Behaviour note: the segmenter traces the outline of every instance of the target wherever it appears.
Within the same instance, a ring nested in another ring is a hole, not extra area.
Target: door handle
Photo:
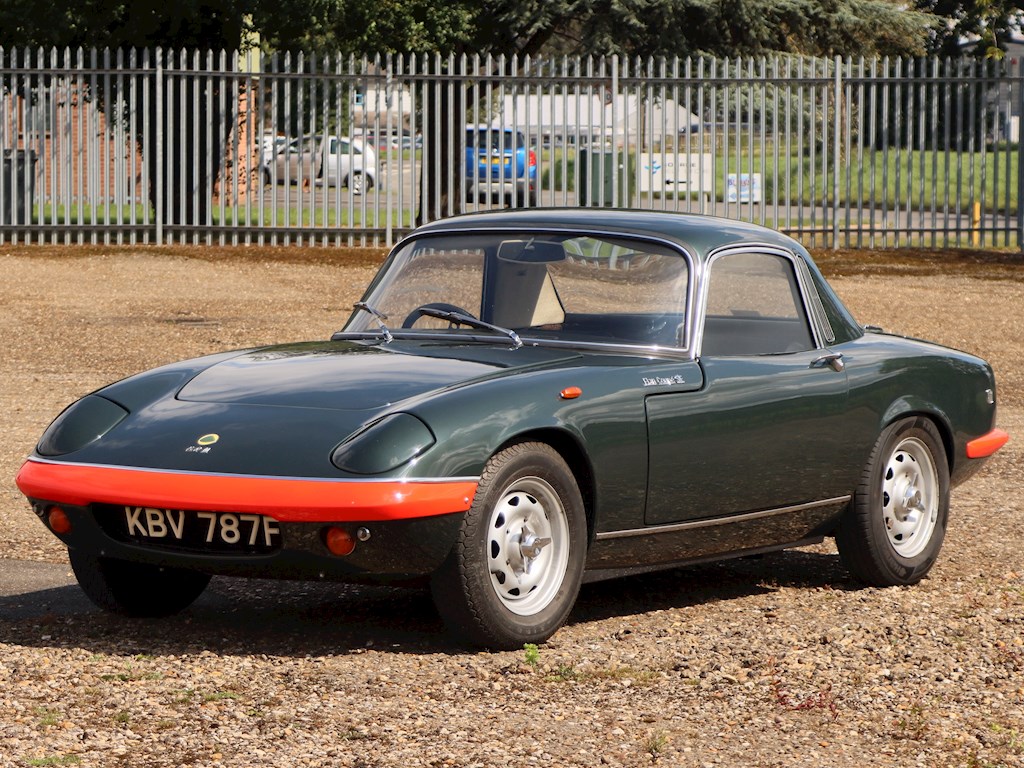
[[[820,356],[810,363],[810,368],[821,368],[828,366],[837,372],[841,372],[845,369],[845,365],[842,353],[834,352]]]

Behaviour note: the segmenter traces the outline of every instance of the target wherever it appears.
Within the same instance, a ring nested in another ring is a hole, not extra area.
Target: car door
[[[316,138],[309,137],[302,141],[297,138],[290,140],[284,148],[280,150],[276,156],[275,181],[279,183],[294,184],[306,184],[316,177],[320,165],[318,160],[316,148],[317,142]]]
[[[702,293],[698,350],[706,385],[698,392],[654,392],[646,397],[650,457],[646,524],[661,524],[713,518],[822,501],[849,493],[850,448],[844,444],[848,383],[841,357],[827,347],[827,335],[806,305],[814,286],[802,278],[797,257],[784,251],[728,249],[712,257]]]

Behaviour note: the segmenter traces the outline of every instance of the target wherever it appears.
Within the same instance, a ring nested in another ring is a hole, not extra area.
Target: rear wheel
[[[77,580],[89,599],[100,608],[118,614],[135,617],[156,617],[172,615],[184,609],[198,598],[210,581],[210,575],[188,570],[163,567],[95,556],[76,549],[69,549],[69,559]]]
[[[858,580],[873,586],[891,586],[913,584],[923,578],[935,563],[943,540],[948,517],[949,495],[949,471],[943,442],[934,424],[925,418],[908,418],[894,423],[884,430],[873,450],[854,497],[837,530],[836,541],[842,561]]]
[[[512,649],[547,640],[566,620],[578,593],[583,569],[587,528],[582,498],[571,470],[555,450],[543,443],[518,443],[494,455],[486,466],[472,507],[466,514],[456,543],[446,562],[432,578],[432,590],[437,608],[452,631],[474,643],[497,649]]]

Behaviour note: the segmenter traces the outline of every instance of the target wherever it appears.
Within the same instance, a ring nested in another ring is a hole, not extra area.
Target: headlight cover
[[[36,450],[41,456],[58,456],[81,449],[104,435],[129,415],[128,411],[119,405],[103,397],[96,395],[88,395],[65,409],[50,425],[45,431],[39,441]]]
[[[337,468],[350,473],[367,475],[383,473],[397,468],[419,456],[436,443],[435,437],[427,425],[417,417],[407,413],[396,413],[387,416],[348,438],[333,450],[331,461]]]

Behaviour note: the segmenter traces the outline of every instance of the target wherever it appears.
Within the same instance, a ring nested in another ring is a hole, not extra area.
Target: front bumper
[[[104,557],[199,570],[214,574],[280,578],[312,578],[382,582],[406,580],[431,573],[444,561],[456,539],[463,515],[475,496],[476,480],[464,479],[437,481],[342,481],[302,478],[274,478],[161,471],[55,462],[32,458],[22,468],[16,481],[40,518],[66,545]],[[278,522],[281,544],[271,552],[207,552],[172,541],[137,540],[118,534],[108,517],[124,506],[266,516]],[[326,544],[326,530],[340,527],[358,542],[352,552],[344,556],[333,555]],[[58,534],[50,525],[50,511],[58,505],[70,522],[70,530]]]

